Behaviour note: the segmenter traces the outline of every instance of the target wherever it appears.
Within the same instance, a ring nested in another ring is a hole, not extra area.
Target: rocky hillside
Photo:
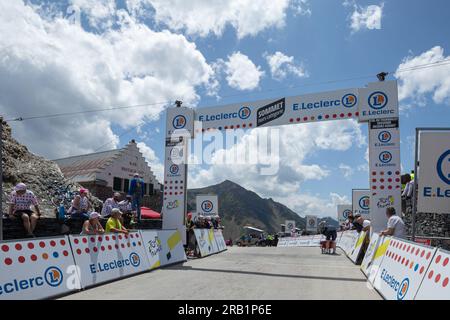
[[[193,189],[188,191],[188,210],[196,210],[195,198],[197,194],[218,194],[220,215],[225,226],[224,235],[226,239],[230,238],[234,239],[240,236],[244,231],[243,226],[250,225],[264,230],[271,233],[275,233],[280,231],[280,224],[284,224],[286,220],[295,220],[298,228],[305,229],[305,219],[282,204],[277,202],[272,199],[264,199],[255,193],[244,188],[233,182],[227,180],[219,184],[199,189]]]
[[[33,154],[24,146],[18,143],[11,135],[11,127],[5,122],[3,122],[2,142],[3,142],[2,162],[3,172],[3,193],[2,198],[3,208],[3,212],[7,214],[8,208],[7,202],[10,193],[16,184],[20,182],[26,183],[28,187],[37,196],[40,203],[40,207],[43,214],[48,217],[54,217],[54,207],[51,202],[52,190],[58,188],[65,190],[69,185],[72,192],[76,190],[81,186],[71,184],[64,177],[56,163]],[[95,206],[99,204],[98,199],[92,197],[91,200]]]

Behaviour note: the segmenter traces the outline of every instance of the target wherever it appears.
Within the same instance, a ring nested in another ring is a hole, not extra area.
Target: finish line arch
[[[187,147],[190,139],[205,131],[218,130],[250,129],[254,128],[336,120],[353,119],[369,124],[369,174],[370,196],[370,216],[375,233],[385,228],[387,219],[385,215],[386,206],[394,206],[397,212],[401,212],[400,145],[398,103],[398,87],[396,81],[371,82],[365,88],[353,88],[319,93],[242,103],[196,109],[184,107],[167,108],[166,123],[165,156],[163,203],[163,229],[178,229],[181,233],[185,244],[185,222],[187,198]],[[201,122],[201,129],[193,125]]]

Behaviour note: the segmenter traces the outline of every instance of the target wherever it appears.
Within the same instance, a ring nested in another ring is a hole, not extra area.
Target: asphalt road
[[[360,270],[341,252],[339,256],[321,255],[319,248],[288,248],[232,247],[227,251],[204,258],[190,260],[183,264],[171,266],[110,283],[67,296],[62,299],[152,299],[175,299],[186,300],[209,299],[369,299],[382,299],[376,291],[368,288],[366,279]]]

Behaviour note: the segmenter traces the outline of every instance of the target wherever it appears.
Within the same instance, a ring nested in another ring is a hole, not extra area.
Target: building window
[[[148,193],[147,192],[148,184],[146,183],[144,183],[144,195]]]
[[[154,187],[152,183],[150,183],[149,186],[148,194],[151,195],[153,195],[153,192],[154,188],[153,190]]]
[[[123,191],[126,193],[128,193],[129,189],[129,185],[130,181],[129,179],[124,179],[124,187]]]
[[[114,177],[113,180],[113,190],[116,191],[121,191],[122,187],[122,179],[117,177]]]

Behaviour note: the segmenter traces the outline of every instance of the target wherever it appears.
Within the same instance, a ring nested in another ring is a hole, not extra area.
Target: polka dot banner
[[[377,274],[374,280],[374,286],[387,300],[413,300],[420,286],[435,255],[437,249],[432,247],[422,245],[399,239],[393,237],[384,255],[383,261],[379,267]]]
[[[423,281],[420,287],[416,296],[417,300],[450,300],[450,252],[442,249],[438,249],[427,271]]]
[[[134,232],[127,235],[120,234],[90,235],[84,236],[74,235],[68,236],[72,245],[75,262],[80,269],[81,279],[81,284],[83,288],[89,287],[94,285],[144,271],[149,269],[149,265],[142,238],[140,232]]]
[[[1,268],[0,277],[1,294],[0,299],[42,299],[66,293],[75,290],[80,289],[80,281],[74,267],[75,264],[69,242],[66,236],[41,239],[30,239],[14,241],[8,241],[0,243],[0,264]],[[69,280],[75,285],[69,287],[66,282]]]

